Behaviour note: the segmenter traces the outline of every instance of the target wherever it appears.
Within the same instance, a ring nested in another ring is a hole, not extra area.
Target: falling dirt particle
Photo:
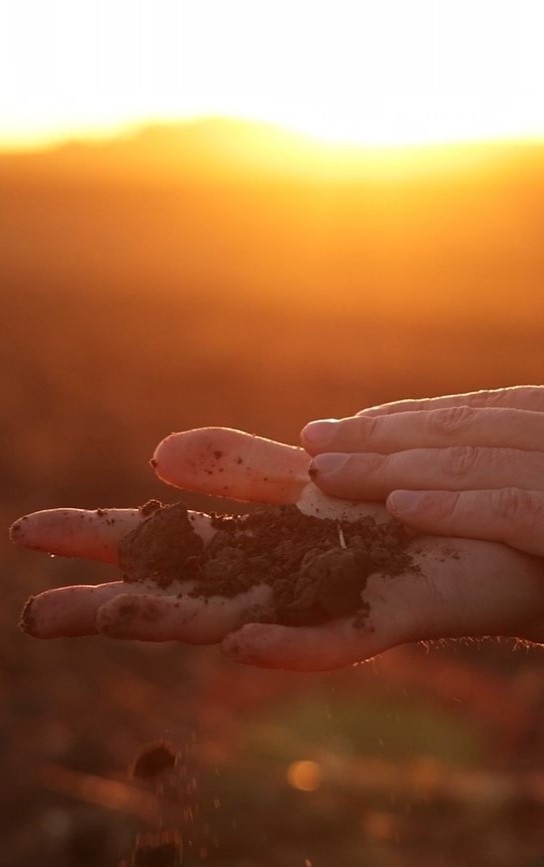
[[[166,741],[161,741],[147,746],[137,755],[132,768],[132,776],[141,779],[150,780],[175,767],[177,756],[171,746]]]
[[[131,860],[131,867],[178,867],[182,862],[182,842],[179,832],[173,831],[163,831],[156,833],[148,833],[139,835]]]
[[[156,468],[158,464],[158,463],[156,459],[152,458],[149,462],[151,466],[151,467]]]

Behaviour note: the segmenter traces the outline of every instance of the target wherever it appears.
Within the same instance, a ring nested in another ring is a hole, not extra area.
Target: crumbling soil
[[[376,571],[392,576],[416,568],[406,547],[412,534],[398,522],[377,523],[370,515],[353,522],[322,519],[304,514],[295,506],[262,506],[252,514],[243,516],[213,515],[211,521],[217,533],[206,547],[194,530],[186,508],[181,502],[164,507],[154,502],[151,510],[144,506],[148,516],[138,527],[122,538],[118,559],[126,582],[153,581],[161,588],[167,588],[175,581],[191,581],[194,585],[189,594],[205,598],[217,595],[231,598],[259,584],[268,584],[272,591],[272,602],[266,611],[256,612],[256,620],[291,625],[316,625],[337,618],[357,614],[363,618],[367,611],[360,597],[369,576]]]

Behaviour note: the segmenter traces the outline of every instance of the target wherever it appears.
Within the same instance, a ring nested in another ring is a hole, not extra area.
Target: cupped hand
[[[312,422],[302,431],[302,443],[313,458],[310,472],[316,484],[330,495],[357,500],[370,498],[385,501],[388,510],[400,520],[421,532],[501,542],[525,552],[544,557],[544,386],[519,386],[422,400],[401,401],[364,410],[350,418]]]
[[[417,568],[395,578],[376,573],[369,578],[362,598],[370,610],[363,628],[354,616],[316,627],[291,627],[251,622],[251,612],[266,601],[268,590],[264,584],[232,599],[212,597],[204,601],[190,595],[190,586],[185,581],[162,591],[152,584],[127,584],[122,581],[99,585],[66,587],[44,592],[28,602],[22,622],[29,634],[43,638],[101,633],[111,637],[156,641],[175,640],[198,644],[221,643],[224,653],[233,659],[266,667],[305,670],[328,670],[366,659],[402,642],[469,635],[507,635],[534,641],[544,640],[544,588],[541,560],[495,543],[453,538],[419,537],[410,542],[410,552]],[[241,500],[272,503],[296,503],[304,512],[343,519],[372,513],[378,520],[387,520],[386,510],[377,502],[353,503],[326,497],[308,482],[309,458],[305,450],[224,428],[208,428],[171,435],[158,446],[152,462],[160,478],[177,487]],[[120,539],[145,518],[140,509],[111,509],[88,512],[74,508],[37,512],[15,522],[10,533],[19,545],[60,555],[116,563]],[[206,543],[214,533],[209,516],[192,511],[189,518]]]

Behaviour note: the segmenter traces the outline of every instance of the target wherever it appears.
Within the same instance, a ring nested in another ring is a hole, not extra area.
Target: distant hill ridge
[[[537,176],[544,180],[544,143],[468,143],[453,145],[412,146],[408,148],[376,148],[320,142],[313,138],[275,125],[231,118],[206,118],[186,123],[148,125],[128,134],[100,141],[71,141],[53,148],[35,152],[0,153],[0,182],[12,179],[43,182],[94,182],[99,180],[122,183],[171,181],[263,179],[273,177],[317,181],[414,181],[429,177],[435,181],[446,176],[473,176],[475,168],[480,180],[507,173],[526,180]]]
[[[136,291],[236,298],[263,308],[268,302],[284,309],[343,310],[365,322],[361,337],[376,322],[478,322],[486,329],[493,323],[539,327],[544,320],[544,259],[542,241],[544,221],[544,144],[488,144],[410,149],[408,156],[399,150],[383,152],[351,147],[318,147],[312,139],[274,127],[233,120],[210,119],[187,124],[147,127],[133,135],[93,144],[73,143],[45,152],[0,156],[0,280],[15,293],[26,287],[78,288],[82,291]]]

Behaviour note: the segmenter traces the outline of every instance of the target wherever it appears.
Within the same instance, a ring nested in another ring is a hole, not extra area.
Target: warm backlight
[[[71,137],[107,135],[134,124],[210,115],[230,115],[281,124],[328,140],[376,146],[483,139],[537,137],[544,135],[544,117],[541,109],[544,78],[544,53],[541,48],[544,8],[540,0],[261,0],[87,0],[78,3],[71,0],[2,0],[0,14],[0,147],[33,147]]]

